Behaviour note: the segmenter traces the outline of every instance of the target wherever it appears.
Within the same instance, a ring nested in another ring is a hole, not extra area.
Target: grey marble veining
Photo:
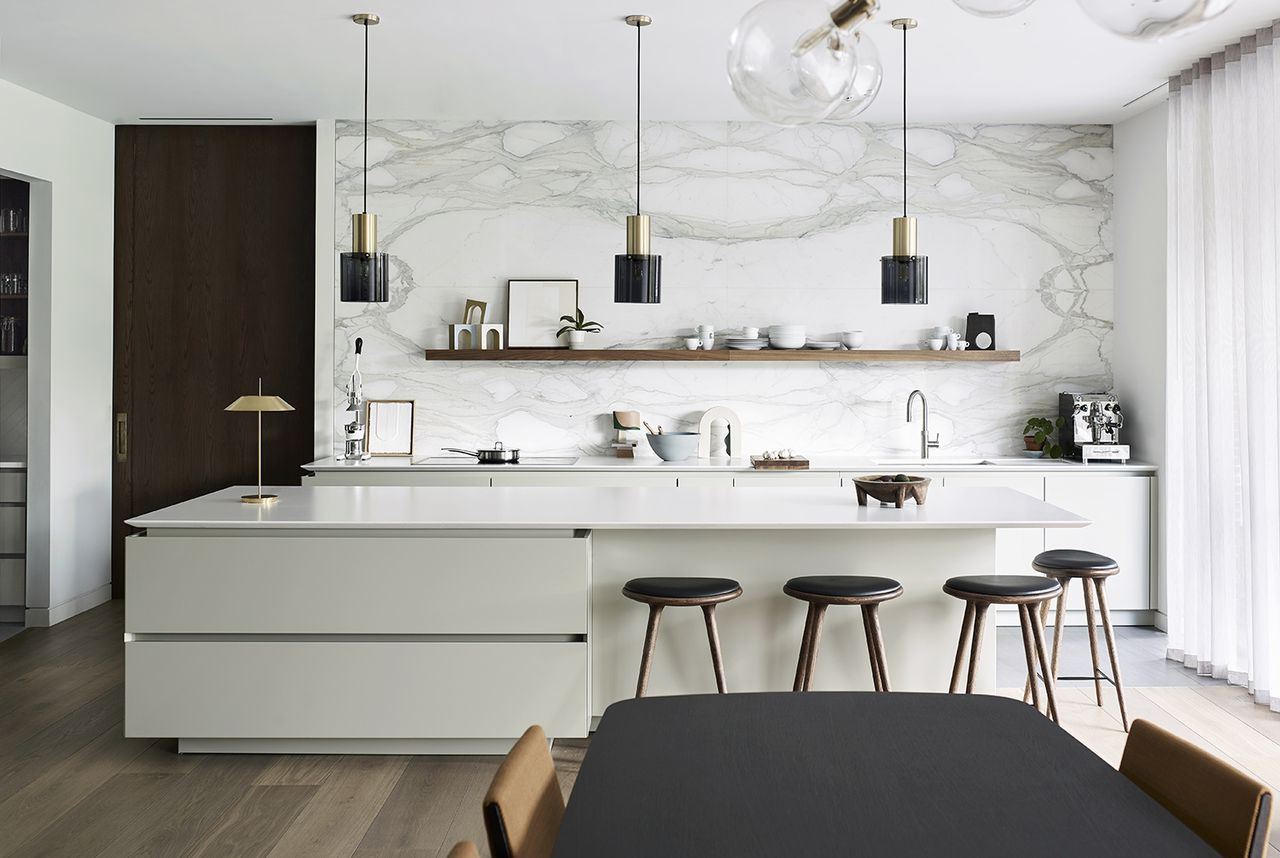
[[[499,438],[526,453],[602,452],[610,441],[609,411],[636,407],[653,424],[689,429],[711,405],[728,405],[744,418],[749,450],[786,446],[812,454],[912,451],[919,431],[904,424],[906,395],[917,386],[927,392],[946,453],[1010,453],[1018,449],[1026,416],[1054,413],[1058,390],[1110,389],[1113,306],[1111,223],[1112,135],[1106,126],[923,126],[909,134],[910,212],[920,218],[920,252],[929,256],[931,304],[922,308],[879,304],[879,257],[890,252],[890,221],[903,206],[901,128],[838,124],[786,130],[758,123],[646,123],[642,207],[653,218],[653,250],[663,256],[663,302],[655,307],[612,303],[613,255],[624,251],[624,216],[635,209],[635,133],[632,125],[603,122],[424,122],[397,120],[373,123],[369,130],[369,210],[380,215],[380,245],[392,258],[391,302],[383,305],[337,305],[335,389],[350,375],[352,340],[365,337],[363,368],[368,397],[416,399],[415,452],[429,453],[446,444],[480,444]],[[713,323],[721,333],[777,323],[807,324],[811,337],[864,329],[869,347],[912,347],[937,323],[960,327],[971,310],[996,314],[998,346],[1023,350],[1022,363],[986,365],[873,364],[535,363],[429,363],[421,350],[445,346],[445,324],[459,319],[466,297],[489,301],[490,321],[504,321],[508,278],[578,278],[581,308],[605,327],[599,346],[673,347],[699,323]],[[338,123],[336,251],[350,248],[350,214],[361,207],[361,131],[359,123]]]

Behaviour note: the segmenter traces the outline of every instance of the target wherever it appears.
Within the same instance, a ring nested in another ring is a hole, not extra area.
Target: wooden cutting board
[[[796,457],[785,459],[766,459],[761,456],[751,456],[750,460],[753,468],[760,470],[806,470],[810,468],[810,463],[808,459],[803,457]]]

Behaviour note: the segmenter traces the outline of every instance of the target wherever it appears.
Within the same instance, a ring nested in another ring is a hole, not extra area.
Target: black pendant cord
[[[907,195],[908,191],[907,172],[908,159],[907,154],[907,88],[908,84],[907,63],[907,27],[902,28],[904,45],[903,50],[904,69],[903,74],[903,183],[904,187],[903,218],[907,217]]]
[[[368,160],[367,148],[368,144],[368,95],[369,59],[369,24],[366,20],[364,27],[365,54],[364,59],[364,108],[363,137],[364,141],[362,149],[363,157],[363,196],[362,211],[367,214],[367,182]]]
[[[637,154],[636,175],[637,179],[636,202],[636,214],[641,215],[641,93],[641,26],[636,26],[637,38],[637,103],[636,107],[637,125]]]

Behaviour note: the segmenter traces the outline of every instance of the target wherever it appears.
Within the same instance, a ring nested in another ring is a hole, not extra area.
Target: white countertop
[[[527,461],[513,465],[480,465],[472,458],[459,456],[456,463],[413,464],[420,458],[438,456],[438,450],[415,457],[378,457],[366,460],[349,460],[321,459],[302,466],[304,472],[341,471],[361,469],[380,471],[492,471],[496,470],[598,472],[754,472],[749,459],[691,459],[679,462],[665,462],[650,455],[629,459],[601,456],[579,456],[573,464],[546,464]],[[883,473],[904,471],[932,473],[960,472],[1079,473],[1153,473],[1158,469],[1151,464],[1134,461],[1125,464],[1096,462],[1087,465],[1077,462],[1039,458],[962,456],[950,457],[938,454],[925,465],[906,456],[887,454],[883,456],[829,456],[812,458],[809,470],[819,472]],[[971,460],[964,463],[948,462],[949,458]],[[537,455],[524,451],[525,459],[536,459]]]
[[[1006,488],[947,488],[934,485],[923,507],[909,500],[903,510],[873,504],[860,508],[853,488],[619,488],[316,486],[268,488],[281,498],[271,506],[244,504],[239,497],[254,490],[250,487],[233,487],[127,520],[138,528],[227,529],[472,529],[732,530],[955,529],[1083,527],[1090,521],[1025,494]]]

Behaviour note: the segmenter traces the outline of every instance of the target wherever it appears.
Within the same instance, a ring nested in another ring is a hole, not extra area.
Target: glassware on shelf
[[[12,316],[0,317],[0,354],[9,355],[17,354],[17,318]]]

